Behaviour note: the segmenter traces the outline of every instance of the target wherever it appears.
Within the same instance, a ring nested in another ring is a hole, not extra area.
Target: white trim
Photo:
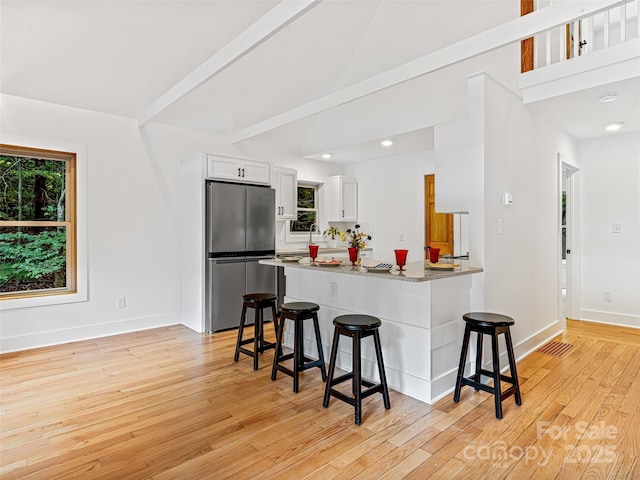
[[[586,309],[580,309],[580,316],[579,320],[584,321],[630,327],[636,328],[640,328],[640,315],[622,314]]]
[[[521,74],[518,81],[521,94],[525,104],[574,92],[618,81],[637,77],[640,73],[640,51],[636,42],[628,42],[623,44],[615,45],[605,50],[601,50],[573,59],[569,62],[555,63]]]
[[[170,315],[155,315],[146,317],[128,318],[120,321],[51,331],[40,332],[12,337],[0,338],[0,352],[5,353],[68,343],[139,331],[179,324],[178,319]]]
[[[74,152],[76,156],[76,246],[76,280],[77,292],[68,294],[45,295],[37,297],[8,299],[0,300],[0,311],[6,310],[81,302],[87,301],[89,296],[88,277],[88,230],[87,226],[88,212],[88,200],[87,175],[88,157],[86,145],[71,144],[64,142],[6,135],[0,135],[0,143],[31,148],[70,152]]]

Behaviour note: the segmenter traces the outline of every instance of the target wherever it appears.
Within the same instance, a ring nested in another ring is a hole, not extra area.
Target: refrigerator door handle
[[[212,262],[212,263],[219,264],[240,263],[246,262],[247,261],[246,257],[230,257],[228,258],[212,258],[208,260]]]

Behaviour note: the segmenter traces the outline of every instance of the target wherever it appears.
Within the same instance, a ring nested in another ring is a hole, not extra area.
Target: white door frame
[[[579,188],[579,169],[574,163],[558,152],[558,249],[558,300],[558,318],[564,324],[565,319],[562,313],[561,269],[562,265],[562,193],[566,192],[566,226],[567,232],[566,245],[569,252],[566,257],[567,290],[566,303],[566,317],[573,319],[580,319],[580,265],[579,206],[580,193]]]

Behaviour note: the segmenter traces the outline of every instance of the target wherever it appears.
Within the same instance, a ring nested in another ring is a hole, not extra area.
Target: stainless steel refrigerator
[[[206,331],[211,332],[238,327],[242,306],[242,297],[245,293],[258,292],[276,293],[276,268],[259,264],[258,259],[275,257],[275,192],[271,187],[208,181],[206,185],[206,241],[207,251],[205,308],[206,318],[205,325]],[[270,313],[265,312],[265,321],[271,320]]]

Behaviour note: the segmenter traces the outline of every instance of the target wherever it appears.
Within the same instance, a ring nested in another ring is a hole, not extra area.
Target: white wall
[[[177,260],[178,240],[174,206],[175,190],[171,182],[160,183],[156,171],[170,180],[176,173],[177,163],[168,161],[165,155],[155,165],[147,157],[135,121],[107,115],[8,96],[2,96],[1,138],[4,143],[21,137],[27,143],[51,140],[84,146],[87,152],[89,297],[86,302],[49,306],[3,310],[1,326],[2,350],[8,351],[175,323],[179,322],[180,299],[179,292],[180,278]],[[116,309],[117,296],[126,296],[127,308]]]
[[[559,207],[558,152],[575,159],[576,144],[568,135],[550,123],[535,116],[524,107],[520,98],[489,77],[485,76],[485,305],[485,309],[513,316],[516,321],[513,331],[515,343],[522,343],[520,349],[522,353],[564,326],[559,314],[560,293],[559,280]],[[505,191],[513,195],[513,205],[506,207],[502,204]],[[502,233],[498,233],[498,221],[502,219]]]
[[[234,146],[226,139],[199,132],[152,124],[140,132],[135,120],[11,96],[1,95],[0,143],[16,143],[17,138],[24,144],[53,141],[81,146],[87,151],[88,225],[88,301],[50,306],[9,309],[0,310],[0,352],[18,350],[179,323],[181,310],[180,219],[177,203],[180,159],[197,151],[262,158],[285,166],[296,160],[311,175],[325,174],[325,162],[302,161],[255,142],[246,142],[240,147]],[[126,296],[127,308],[116,309],[118,296]]]
[[[371,244],[376,260],[387,260],[395,264],[394,249],[400,248],[409,250],[407,261],[421,261],[424,257],[424,175],[433,174],[433,151],[419,151],[413,153],[345,165],[345,174],[358,179],[359,219],[364,224],[370,225],[372,238]],[[400,240],[400,234],[405,239]]]
[[[472,308],[505,314],[514,317],[513,337],[518,354],[524,354],[563,328],[558,317],[559,296],[558,279],[558,200],[557,155],[559,151],[570,157],[575,157],[576,145],[567,135],[549,123],[534,116],[523,105],[521,99],[484,73],[469,78],[469,118],[436,127],[435,148],[435,172],[438,185],[437,195],[443,194],[438,208],[470,212],[470,262],[484,268],[484,275],[474,275]],[[513,194],[513,205],[505,208],[501,202],[505,191]],[[498,220],[502,223],[502,233],[498,233]],[[464,139],[456,145],[455,138]]]
[[[581,319],[640,327],[640,136],[636,133],[596,138],[579,143],[580,189],[581,290]],[[613,233],[612,226],[614,222],[622,225],[622,233]],[[602,297],[605,290],[611,292],[612,302],[605,302]]]

